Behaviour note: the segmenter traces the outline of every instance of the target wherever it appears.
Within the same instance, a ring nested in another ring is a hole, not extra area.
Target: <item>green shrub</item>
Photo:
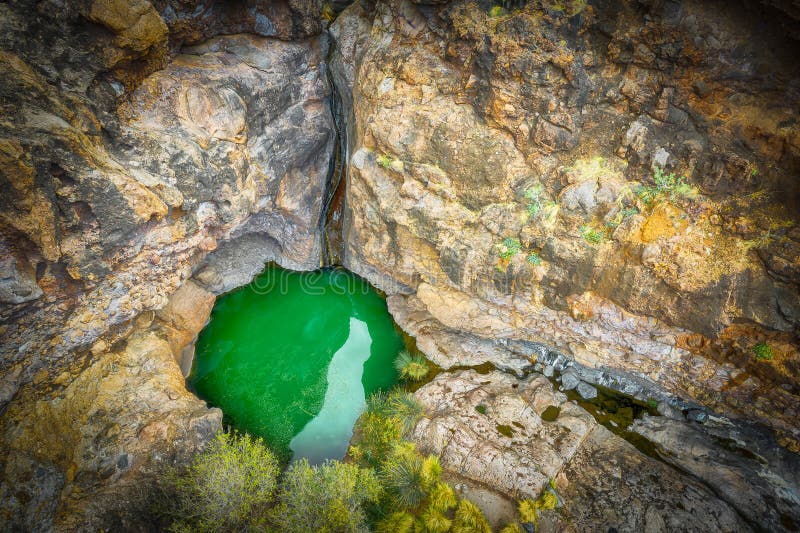
[[[366,412],[369,413],[382,416],[391,416],[391,412],[388,401],[389,393],[383,390],[378,390],[369,396],[366,401]]]
[[[753,346],[753,351],[755,355],[757,360],[772,360],[774,356],[774,352],[771,346],[764,342],[760,342]]]
[[[375,466],[382,463],[402,436],[402,429],[400,424],[396,419],[368,410],[359,420],[357,426],[359,437],[357,444],[351,447],[351,455],[357,460],[364,460],[367,464]]]
[[[445,514],[431,507],[427,507],[420,515],[417,530],[426,533],[447,533],[451,529],[452,521]]]
[[[412,533],[414,530],[414,517],[409,513],[405,511],[399,511],[390,514],[378,523],[375,529],[376,533]]]
[[[558,498],[554,493],[546,489],[537,500],[526,499],[519,502],[518,507],[518,511],[522,521],[529,523],[537,523],[539,512],[546,510],[551,510],[556,508],[558,504]],[[551,480],[551,487],[553,486]]]
[[[603,242],[605,238],[605,234],[589,225],[582,225],[579,229],[582,236],[587,243],[594,244],[599,244]]]
[[[508,260],[514,257],[521,249],[521,242],[515,238],[509,237],[504,239],[502,243],[496,246],[498,255],[501,259]]]
[[[506,11],[502,6],[496,5],[490,9],[489,14],[490,17],[498,17],[502,16],[507,13],[506,12]]]
[[[536,252],[531,252],[527,257],[527,262],[532,265],[535,266],[539,266],[542,264],[542,260],[538,253]]]
[[[419,506],[439,480],[441,473],[441,467],[437,457],[432,455],[425,457],[418,453],[413,443],[404,441],[395,445],[394,449],[382,467],[381,473],[385,488],[397,506],[411,510]]]
[[[395,368],[402,379],[413,381],[419,381],[425,378],[429,372],[429,367],[425,358],[420,355],[411,355],[406,349],[399,353],[394,362]]]
[[[175,531],[189,530],[194,531],[244,530],[261,527],[265,524],[276,487],[279,465],[275,455],[266,447],[260,438],[254,438],[247,434],[220,433],[210,444],[207,450],[197,455],[189,467],[184,472],[173,472],[168,478],[174,494],[169,514],[175,521],[170,528]]]
[[[424,415],[424,407],[412,393],[396,388],[389,393],[379,392],[370,396],[367,401],[367,410],[359,419],[356,426],[357,442],[351,447],[350,454],[355,460],[362,461],[371,466],[380,466],[394,450],[397,444],[402,442],[402,436],[413,429],[417,422]]]
[[[456,506],[457,502],[455,493],[452,487],[446,483],[442,482],[437,482],[430,491],[429,498],[429,505],[433,508],[443,513]]]
[[[456,510],[452,528],[452,533],[492,533],[490,525],[481,511],[475,504],[468,500],[462,499],[458,504]]]
[[[500,530],[500,533],[523,533],[522,530],[519,526],[519,525],[515,523],[511,523],[503,527],[504,528]]]
[[[697,196],[697,190],[688,183],[686,176],[676,177],[675,173],[665,174],[662,168],[656,166],[653,177],[656,186],[640,186],[636,189],[636,193],[645,204],[651,204],[661,197],[665,197],[674,201],[680,197],[689,198],[693,198]]]
[[[302,459],[292,464],[285,473],[279,496],[279,500],[272,513],[272,521],[277,529],[285,533],[304,533],[310,531],[324,533],[366,531],[367,527],[364,505],[378,502],[381,492],[381,486],[373,470],[361,468],[355,465],[336,461],[328,461],[321,466],[311,467],[306,460]]]
[[[393,389],[386,399],[389,415],[398,422],[403,435],[409,433],[424,414],[426,409],[413,393],[408,392],[401,389]]]

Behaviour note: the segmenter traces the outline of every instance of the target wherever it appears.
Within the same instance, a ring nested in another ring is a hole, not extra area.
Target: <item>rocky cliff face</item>
[[[339,94],[346,182],[336,198],[343,249],[332,254],[387,293],[390,312],[429,357],[445,369],[489,362],[506,373],[447,372],[418,392],[431,411],[414,432],[419,444],[442,453],[447,472],[500,520],[513,506],[510,494],[535,495],[554,476],[566,513],[545,516],[544,528],[590,529],[667,530],[695,521],[702,530],[797,529],[800,479],[799,448],[800,231],[797,226],[800,146],[797,12],[793,2],[532,1],[506,12],[485,2],[358,2],[345,9],[329,30],[335,47],[329,56],[318,1],[76,1],[0,3],[0,433],[0,523],[10,529],[57,530],[142,528],[148,479],[163,466],[184,461],[220,427],[221,415],[187,392],[184,379],[193,340],[207,320],[216,295],[247,283],[270,259],[295,270],[319,267],[325,206],[330,202],[335,130],[329,107],[328,63]],[[598,384],[657,404],[661,417],[643,417],[629,429],[652,445],[648,456],[607,430],[542,376],[557,372],[558,387],[591,395]],[[769,347],[771,359],[756,358],[755,346]],[[477,460],[464,449],[485,450]]]
[[[800,132],[796,120],[800,83],[796,63],[790,58],[799,46],[766,16],[755,17],[751,6],[697,2],[530,3],[510,14],[471,1],[432,6],[398,3],[351,6],[331,28],[339,54],[333,62],[343,92],[353,94],[345,264],[393,295],[392,312],[435,361],[445,367],[464,363],[459,354],[466,351],[470,363],[489,361],[517,369],[537,359],[547,365],[561,355],[585,368],[585,378],[604,384],[635,382],[628,390],[644,400],[666,389],[676,406],[701,405],[732,417],[756,419],[778,431],[783,443],[798,450],[798,356],[796,332],[800,317],[796,174],[800,168]],[[752,348],[763,341],[775,355],[770,361],[757,360]]]
[[[221,416],[187,391],[178,363],[185,362],[185,349],[205,324],[216,293],[244,284],[271,259],[296,270],[319,267],[321,211],[334,135],[327,99],[330,91],[325,73],[326,44],[320,36],[319,6],[312,3],[165,3],[97,1],[64,6],[19,2],[0,5],[2,34],[0,100],[3,112],[0,130],[1,225],[0,318],[2,394],[0,436],[3,508],[0,523],[25,529],[63,529],[104,524],[110,508],[120,521],[137,514],[134,491],[142,474],[190,455],[220,427]]]
[[[800,98],[800,73],[792,57],[799,49],[791,20],[756,4],[703,2],[530,2],[510,12],[481,2],[397,2],[352,4],[330,28],[335,44],[332,68],[350,118],[344,264],[387,292],[390,311],[426,354],[444,369],[489,363],[519,376],[555,375],[561,387],[591,398],[594,384],[622,391],[657,408],[661,417],[645,417],[630,428],[648,441],[645,455],[590,421],[585,410],[557,398],[545,378],[444,374],[417,394],[433,411],[417,428],[415,438],[422,447],[440,453],[449,474],[488,509],[513,509],[508,494],[537,495],[554,476],[564,507],[542,530],[673,530],[691,526],[703,530],[796,530],[800,466],[793,452],[800,450],[798,355],[800,236],[797,223],[800,134],[796,114]],[[546,407],[561,411],[545,421]]]

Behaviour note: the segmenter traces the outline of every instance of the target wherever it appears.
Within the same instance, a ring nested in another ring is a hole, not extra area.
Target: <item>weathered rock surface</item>
[[[93,530],[104,527],[129,530],[148,520],[146,501],[148,477],[160,473],[165,466],[186,460],[221,428],[222,411],[207,408],[205,403],[186,390],[184,378],[178,364],[181,348],[197,335],[209,316],[214,296],[189,282],[171,296],[166,306],[156,313],[145,313],[118,335],[125,338],[111,344],[101,339],[88,352],[76,354],[74,363],[53,378],[43,368],[34,378],[34,383],[21,386],[5,409],[0,440],[3,449],[0,520],[7,530]]]
[[[0,209],[0,465],[2,471],[0,529],[129,529],[148,517],[136,504],[149,476],[164,465],[187,459],[220,427],[220,415],[186,390],[182,372],[190,365],[193,340],[206,321],[216,294],[245,283],[270,259],[297,270],[319,266],[322,205],[334,137],[327,99],[330,91],[325,73],[326,38],[313,36],[320,30],[319,2],[121,2],[97,0],[93,2],[13,2],[0,5]],[[250,255],[233,264],[224,256],[231,247],[247,247]],[[213,35],[243,31],[259,35]]]
[[[595,4],[532,2],[512,13],[489,17],[488,7],[467,0],[429,7],[398,1],[352,5],[339,16],[331,31],[338,44],[331,64],[341,93],[352,95],[344,264],[396,298],[391,309],[403,328],[447,334],[428,334],[429,355],[442,366],[465,364],[444,347],[474,346],[468,364],[488,360],[519,369],[519,358],[535,354],[514,348],[514,343],[533,341],[605,375],[627,374],[683,400],[735,417],[755,419],[777,431],[783,444],[800,451],[797,327],[800,323],[798,192],[794,177],[800,168],[800,132],[796,118],[800,73],[793,55],[798,45],[776,19],[753,17],[747,5],[710,2],[600,2]],[[775,351],[772,361],[756,360],[752,347],[766,341]],[[656,183],[655,170],[678,177]]]
[[[635,424],[674,468],[639,453],[537,377],[518,380],[505,374],[441,376],[419,392],[435,412],[417,428],[419,441],[442,452],[451,473],[479,501],[492,502],[496,523],[513,507],[510,492],[534,496],[555,475],[565,508],[542,519],[543,530],[737,530],[797,528],[797,464],[762,426],[719,430],[714,412],[757,421],[776,430],[779,444],[800,451],[798,353],[800,247],[798,173],[800,169],[800,76],[796,2],[769,0],[789,18],[754,12],[756,2],[530,2],[519,10],[490,17],[488,2],[393,1],[350,5],[331,28],[337,49],[330,62],[344,108],[347,176],[343,263],[388,293],[391,313],[434,361],[447,368],[489,362],[522,377],[533,364],[591,396],[591,384],[613,387],[657,404],[669,418],[645,419]],[[185,460],[219,428],[221,416],[186,391],[182,376],[215,296],[248,282],[268,259],[298,270],[319,266],[321,217],[333,142],[319,1],[101,0],[66,2],[24,0],[0,5],[0,525],[23,530],[130,529],[141,525],[141,489],[161,466]],[[752,348],[762,341],[772,346],[772,360],[756,360]],[[556,420],[544,423],[540,407],[560,406]],[[657,168],[689,179],[655,182]],[[476,401],[487,404],[487,416],[474,410]]]
[[[655,445],[657,453],[667,462],[701,480],[745,516],[770,531],[796,531],[800,525],[800,456],[787,452],[759,428],[712,417],[702,425],[668,418],[647,416],[635,421],[631,429],[645,437]]]
[[[537,498],[551,479],[555,480],[562,507],[556,511],[545,513],[537,531],[607,531],[611,528],[621,531],[749,531],[750,527],[729,504],[719,498],[706,486],[658,461],[643,454],[627,442],[596,423],[590,414],[557,391],[546,378],[537,374],[521,379],[499,372],[483,374],[471,370],[440,374],[416,393],[429,410],[427,416],[417,424],[412,435],[421,448],[439,453],[444,468],[473,485],[492,488],[500,499]],[[548,409],[557,409],[557,417],[544,421],[541,415]]]

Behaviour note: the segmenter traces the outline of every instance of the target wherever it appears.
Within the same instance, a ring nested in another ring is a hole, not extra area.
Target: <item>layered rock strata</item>
[[[521,379],[498,371],[483,374],[468,370],[440,374],[415,393],[428,410],[426,416],[417,424],[411,436],[424,451],[439,454],[449,477],[463,492],[484,507],[496,526],[515,520],[515,500],[524,498],[537,499],[552,483],[559,497],[558,509],[544,512],[536,531],[673,531],[677,530],[708,531],[792,530],[799,518],[797,491],[800,462],[795,454],[775,454],[776,444],[760,441],[757,433],[738,433],[720,421],[703,426],[652,416],[635,422],[634,428],[657,444],[655,458],[645,454],[595,421],[594,417],[560,392],[541,374],[532,374]]]

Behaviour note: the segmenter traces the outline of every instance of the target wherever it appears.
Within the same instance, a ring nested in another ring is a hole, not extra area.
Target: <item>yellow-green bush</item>
[[[219,433],[205,452],[199,454],[185,471],[170,473],[169,481],[173,504],[165,513],[174,520],[170,529],[177,531],[191,530],[196,532],[227,530],[244,530],[265,525],[277,486],[277,478],[280,471],[278,461],[273,453],[266,447],[261,439],[244,434]]]
[[[304,533],[310,531],[321,533],[333,533],[345,531],[365,531],[367,527],[365,504],[377,502],[382,490],[378,478],[371,469],[361,468],[353,464],[329,461],[319,467],[313,467],[304,459],[294,463],[287,469],[282,482],[278,503],[271,514],[273,526],[285,533]]]

